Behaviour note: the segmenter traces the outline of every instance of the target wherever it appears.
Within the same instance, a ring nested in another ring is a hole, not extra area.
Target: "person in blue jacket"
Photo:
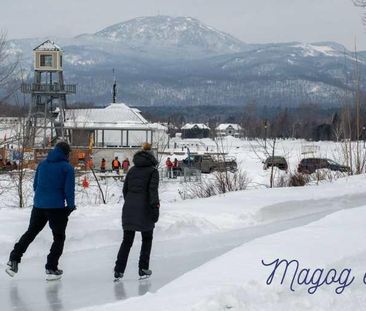
[[[18,271],[18,266],[24,253],[35,238],[42,230],[48,222],[53,234],[53,243],[50,250],[45,267],[47,279],[49,280],[61,278],[63,271],[58,268],[58,262],[63,252],[65,237],[65,233],[69,215],[75,208],[75,178],[74,169],[69,162],[70,146],[65,142],[58,142],[54,149],[50,151],[46,159],[41,162],[38,166],[35,174],[33,186],[35,194],[33,208],[31,214],[29,226],[27,230],[15,245],[13,250],[10,254],[9,260],[6,271],[10,276],[14,276]]]

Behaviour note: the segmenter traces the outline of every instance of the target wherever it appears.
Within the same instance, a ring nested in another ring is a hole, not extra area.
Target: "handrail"
[[[21,91],[24,93],[40,92],[51,93],[55,92],[56,93],[76,93],[76,85],[74,84],[66,84],[62,85],[57,83],[53,84],[38,84],[34,83],[30,84],[24,83],[21,86]]]

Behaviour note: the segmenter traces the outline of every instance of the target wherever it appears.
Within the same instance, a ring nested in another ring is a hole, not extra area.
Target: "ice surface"
[[[55,282],[46,282],[43,268],[45,256],[24,259],[20,266],[19,272],[13,280],[4,273],[0,274],[0,300],[2,304],[2,310],[32,310],[36,311],[51,310],[72,310],[76,308],[103,304],[126,299],[130,297],[143,295],[149,292],[155,292],[160,288],[183,274],[228,251],[244,243],[256,238],[308,223],[325,215],[327,213],[320,213],[291,220],[239,230],[200,236],[191,239],[185,238],[154,242],[152,256],[151,268],[154,275],[147,281],[138,281],[137,268],[138,253],[140,244],[135,242],[129,261],[125,277],[121,283],[113,283],[113,268],[118,246],[96,248],[98,249],[68,252],[62,256],[61,266],[64,270],[64,275],[61,281]],[[5,269],[4,264],[0,268]],[[140,238],[136,236],[136,241]]]

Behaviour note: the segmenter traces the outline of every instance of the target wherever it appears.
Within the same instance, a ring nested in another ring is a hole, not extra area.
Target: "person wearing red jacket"
[[[170,161],[170,157],[168,157],[165,163],[166,165],[167,170],[167,174],[168,178],[172,178],[173,170],[173,164],[171,160]]]

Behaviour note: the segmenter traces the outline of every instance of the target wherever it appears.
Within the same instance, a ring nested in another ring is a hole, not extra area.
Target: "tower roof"
[[[61,47],[60,47],[52,41],[51,40],[47,40],[32,50],[37,51],[62,51]]]

